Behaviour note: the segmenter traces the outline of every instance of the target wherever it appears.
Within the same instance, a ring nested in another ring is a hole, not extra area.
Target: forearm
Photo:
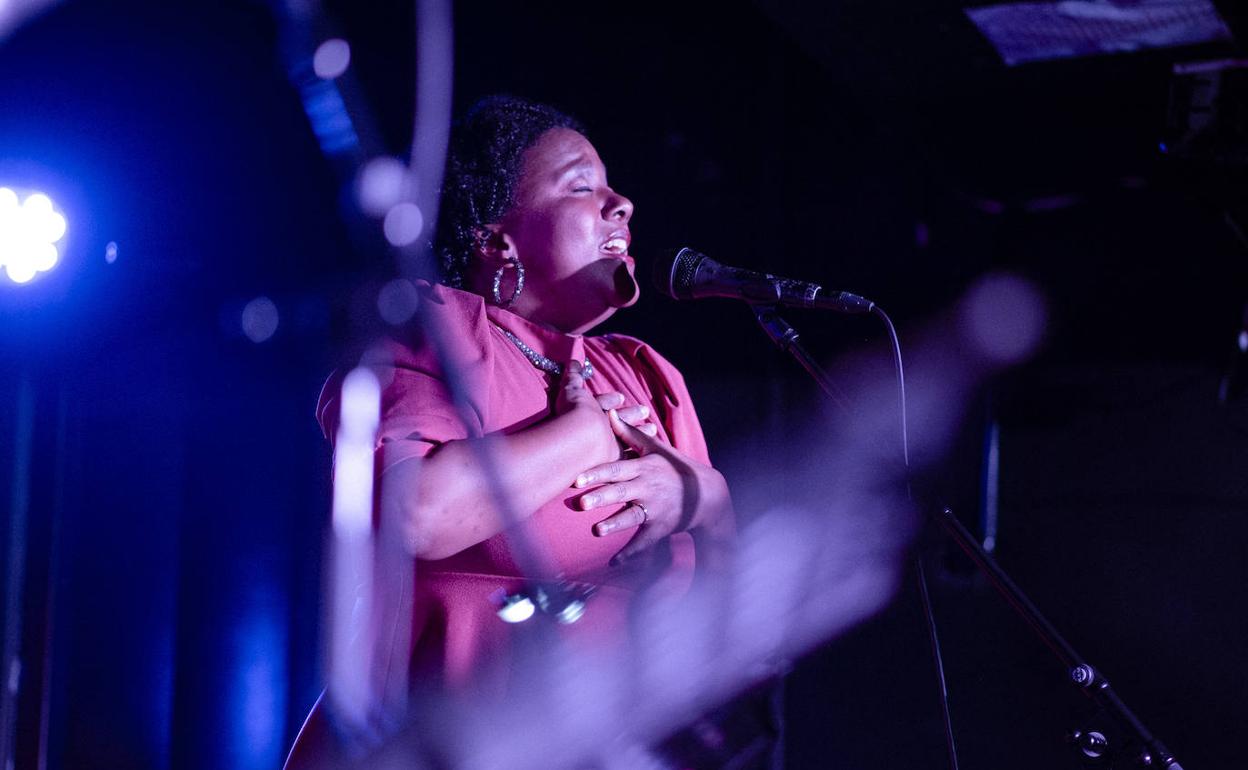
[[[506,523],[494,500],[493,491],[480,462],[480,447],[472,444],[488,440],[502,492],[517,517],[526,518],[571,485],[587,457],[608,459],[617,446],[606,426],[592,422],[603,417],[578,408],[510,435],[495,434],[487,438],[449,442],[424,458],[415,458],[398,463],[383,474],[383,517],[398,522],[411,552],[420,559],[443,559],[502,532]]]

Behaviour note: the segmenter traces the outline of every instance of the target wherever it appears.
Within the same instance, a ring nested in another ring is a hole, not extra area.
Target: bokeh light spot
[[[316,75],[322,79],[329,80],[339,77],[346,71],[349,65],[351,56],[350,47],[346,41],[338,38],[331,38],[320,44],[313,55],[313,69]]]
[[[117,260],[118,254],[118,246],[116,242],[110,241],[105,247],[104,257],[107,264],[113,264]]]
[[[383,227],[386,238],[393,246],[406,246],[415,242],[420,237],[424,224],[422,211],[413,203],[403,202],[392,207],[387,213],[384,220]]]
[[[419,298],[415,285],[409,280],[401,278],[390,281],[384,285],[378,294],[378,308],[380,316],[388,323],[395,326],[401,325],[410,320],[416,311]]]
[[[251,341],[258,344],[267,341],[275,334],[279,325],[279,312],[274,302],[265,296],[260,296],[247,303],[241,312],[241,326],[244,333]]]
[[[407,168],[401,161],[390,157],[378,157],[368,162],[361,171],[357,183],[357,192],[359,204],[362,210],[371,216],[382,217],[402,200],[411,196],[410,182],[411,178]]]
[[[963,324],[967,336],[983,355],[996,362],[1003,364],[1017,363],[1030,355],[1042,339],[1047,319],[1046,305],[1040,292],[1034,284],[1016,275],[994,274],[980,279],[968,293],[964,309]]]

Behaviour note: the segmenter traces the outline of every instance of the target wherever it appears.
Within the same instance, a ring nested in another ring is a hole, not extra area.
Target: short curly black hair
[[[555,128],[568,128],[584,134],[584,128],[577,120],[553,107],[510,95],[496,95],[481,100],[453,126],[444,179],[438,227],[434,247],[441,262],[443,283],[461,288],[481,228],[487,224],[497,223],[511,207],[522,170],[522,155],[545,132]]]

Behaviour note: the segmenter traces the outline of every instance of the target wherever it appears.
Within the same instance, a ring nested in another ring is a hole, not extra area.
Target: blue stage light
[[[39,273],[50,271],[59,261],[60,253],[56,245],[65,236],[67,225],[65,217],[56,210],[49,196],[37,192],[28,194],[20,203],[18,193],[10,188],[0,187],[0,266],[11,281],[18,284],[30,283]]]

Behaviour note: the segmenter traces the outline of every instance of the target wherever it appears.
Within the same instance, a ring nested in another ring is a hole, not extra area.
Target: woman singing
[[[377,464],[383,522],[393,522],[416,566],[413,586],[393,608],[400,633],[377,639],[376,676],[448,690],[506,692],[512,647],[524,627],[503,622],[498,615],[500,597],[526,590],[525,577],[559,581],[589,596],[582,619],[563,628],[575,644],[627,633],[627,607],[642,592],[680,593],[688,587],[697,561],[705,566],[733,535],[733,513],[725,478],[710,465],[700,427],[680,372],[645,343],[622,335],[590,336],[595,327],[639,298],[630,250],[633,203],[610,187],[603,163],[575,120],[549,107],[510,97],[487,99],[470,112],[453,131],[436,249],[443,261],[444,282],[421,287],[423,308],[444,331],[471,408],[467,425],[456,409],[433,351],[416,331],[388,342],[367,360],[383,385]],[[523,576],[474,446],[489,436],[502,491],[549,574]],[[338,380],[330,379],[318,413],[328,437],[335,434]],[[289,761],[296,765],[320,718],[314,713]]]

